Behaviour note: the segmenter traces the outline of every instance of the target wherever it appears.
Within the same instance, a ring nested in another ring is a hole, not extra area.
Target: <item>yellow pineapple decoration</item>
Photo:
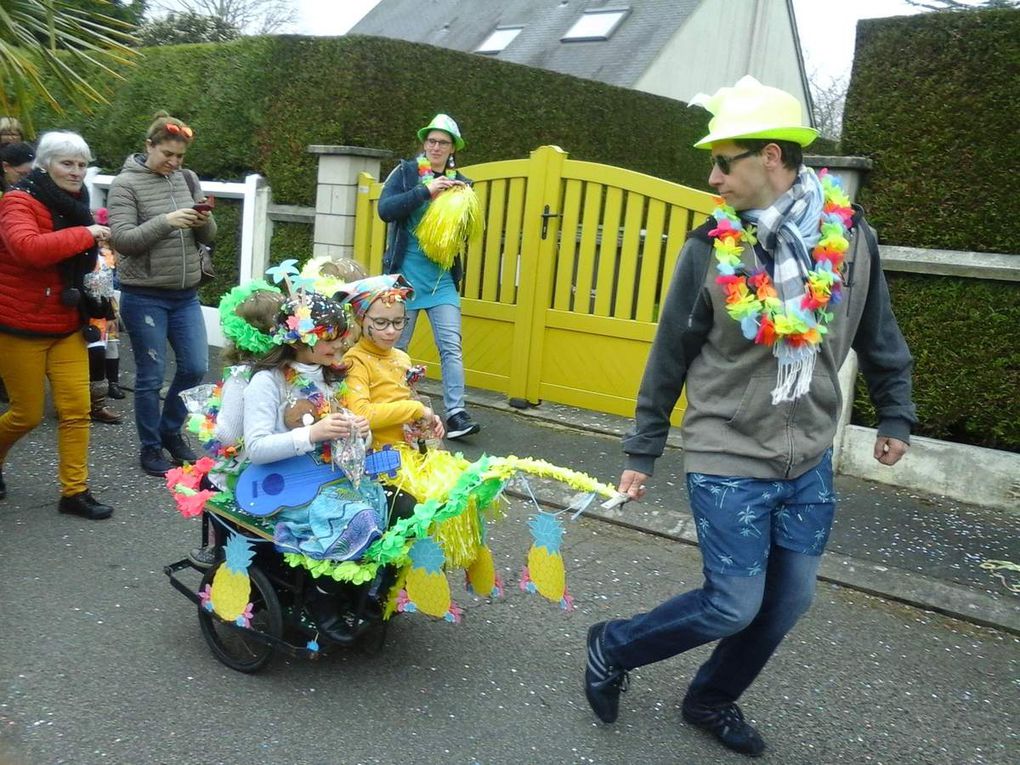
[[[568,610],[573,609],[573,599],[566,591],[564,563],[560,551],[560,546],[564,530],[557,516],[549,513],[539,512],[530,518],[528,524],[534,540],[528,554],[528,565],[523,569],[520,584],[521,589],[530,592],[537,592],[547,599],[560,604],[561,608]]]
[[[207,610],[212,611],[225,620],[234,622],[240,626],[249,627],[252,614],[252,605],[250,601],[251,587],[248,571],[254,552],[249,541],[241,535],[231,533],[225,545],[225,559],[217,569],[212,582],[200,595],[203,605]]]
[[[398,596],[397,611],[412,612],[417,611],[453,622],[460,621],[461,611],[452,601],[449,585],[443,570],[445,557],[439,545],[432,538],[423,538],[415,541],[408,553],[410,562],[406,572],[405,587]]]
[[[474,594],[486,597],[501,597],[503,593],[503,584],[496,570],[491,550],[486,543],[484,520],[478,519],[481,526],[480,533],[482,540],[476,549],[472,563],[465,569],[467,589]]]

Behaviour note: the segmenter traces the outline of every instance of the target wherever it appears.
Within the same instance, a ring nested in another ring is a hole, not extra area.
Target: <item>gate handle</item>
[[[560,217],[560,214],[554,212],[550,212],[550,205],[544,205],[544,211],[541,216],[542,218],[541,239],[544,240],[547,238],[548,222],[550,218],[556,218]]]

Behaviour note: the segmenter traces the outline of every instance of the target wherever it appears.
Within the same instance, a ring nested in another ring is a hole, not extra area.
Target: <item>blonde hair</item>
[[[10,133],[17,132],[22,139],[24,138],[24,130],[21,123],[16,117],[5,116],[0,118],[0,133]]]
[[[190,144],[194,135],[193,129],[181,120],[171,116],[165,111],[159,111],[154,115],[154,119],[146,132],[146,140],[152,144],[157,145],[168,140],[178,140]]]

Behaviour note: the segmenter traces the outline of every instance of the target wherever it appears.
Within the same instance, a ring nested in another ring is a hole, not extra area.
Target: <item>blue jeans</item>
[[[194,290],[167,290],[156,296],[152,290],[144,293],[124,291],[121,296],[121,316],[130,335],[136,368],[135,411],[139,439],[142,447],[161,447],[163,436],[180,432],[188,413],[179,393],[200,383],[208,369],[208,343],[200,304]],[[177,367],[160,414],[159,392],[165,377],[168,341],[174,352]]]
[[[758,521],[756,528],[764,531],[762,567],[751,571],[746,568],[731,569],[736,573],[723,573],[719,565],[710,566],[706,557],[703,587],[672,598],[652,610],[625,620],[610,621],[605,628],[602,645],[612,663],[627,670],[665,659],[712,641],[720,640],[708,661],[700,668],[687,693],[699,703],[718,707],[736,701],[758,676],[780,643],[810,606],[814,596],[816,577],[822,551],[821,546],[804,551],[789,548],[783,535],[772,533],[780,524],[768,521],[785,507],[784,498],[807,499],[805,486],[831,486],[831,463],[825,458],[818,469],[829,472],[829,482],[820,481],[811,472],[794,480],[764,483],[781,485],[781,490],[757,499],[760,507],[755,508],[746,495],[735,501],[738,491],[721,501],[716,514],[741,519],[749,509]],[[714,505],[719,494],[707,493]],[[699,543],[706,530],[699,524]],[[692,507],[703,500],[692,495]],[[741,557],[736,549],[730,557]],[[752,479],[725,479],[738,482]]]
[[[441,304],[428,308],[407,310],[408,321],[397,344],[398,349],[406,350],[412,338],[419,310],[424,310],[428,316],[433,333],[434,340],[439,353],[442,375],[445,418],[465,409],[465,376],[462,353],[461,330],[461,312],[458,306],[447,304]]]

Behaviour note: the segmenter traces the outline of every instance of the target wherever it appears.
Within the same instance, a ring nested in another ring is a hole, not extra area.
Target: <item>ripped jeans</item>
[[[161,448],[163,436],[180,432],[187,415],[185,405],[178,393],[200,383],[208,369],[208,343],[200,304],[195,290],[133,290],[129,288],[121,294],[121,316],[130,335],[136,369],[135,406],[136,425],[141,447]],[[161,414],[159,396],[166,370],[168,340],[176,360],[176,368]]]

